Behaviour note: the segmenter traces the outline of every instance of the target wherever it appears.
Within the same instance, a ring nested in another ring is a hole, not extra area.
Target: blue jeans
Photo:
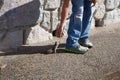
[[[89,0],[71,0],[72,4],[72,13],[70,19],[68,33],[68,37],[66,43],[66,47],[69,48],[75,47],[79,45],[78,40],[83,40],[87,39],[89,35],[88,34],[90,29],[91,23],[91,14],[92,16],[91,4]]]

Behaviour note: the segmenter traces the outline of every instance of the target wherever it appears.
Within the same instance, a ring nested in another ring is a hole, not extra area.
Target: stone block
[[[45,10],[54,10],[60,7],[60,0],[46,0],[45,3]]]
[[[120,9],[115,9],[115,10],[107,12],[105,15],[105,16],[103,20],[104,21],[104,25],[114,24],[115,23],[119,23],[120,21]]]
[[[108,10],[113,10],[115,7],[115,0],[107,0],[105,1],[106,9],[106,10],[110,11]]]
[[[115,3],[115,8],[116,8],[120,7],[120,0],[115,0],[114,5]]]
[[[51,13],[48,11],[44,11],[43,14],[43,18],[41,22],[41,28],[42,26],[45,30],[49,31],[51,28],[51,20],[50,22],[51,18]]]
[[[55,11],[53,11],[51,17],[51,23],[52,23],[51,27],[51,31],[55,30],[58,26],[58,14],[57,10]]]
[[[30,44],[43,42],[49,40],[53,38],[51,33],[50,33],[46,31],[38,25],[35,26],[30,29],[27,29],[25,35],[24,33],[25,37],[26,44]]]
[[[106,12],[105,9],[105,5],[103,4],[99,4],[95,6],[97,7],[96,8],[93,15],[96,21],[97,20],[104,18],[105,12]]]

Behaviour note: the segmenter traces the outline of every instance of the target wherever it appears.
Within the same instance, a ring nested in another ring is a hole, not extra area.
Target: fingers
[[[60,38],[64,36],[64,34],[63,33],[59,33],[55,35]]]
[[[59,30],[57,30],[55,35],[57,35],[55,36],[60,38],[64,36],[64,35],[63,31],[58,29]]]

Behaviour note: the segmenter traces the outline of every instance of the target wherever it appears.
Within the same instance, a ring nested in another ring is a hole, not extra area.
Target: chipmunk
[[[47,54],[56,53],[57,53],[57,49],[60,43],[57,41],[56,40],[54,45],[53,48],[52,48],[48,50],[47,49]],[[55,29],[52,33],[53,36],[57,36],[55,35],[56,31]]]

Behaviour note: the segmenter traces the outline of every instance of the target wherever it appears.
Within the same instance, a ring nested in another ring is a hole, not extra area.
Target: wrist
[[[61,25],[60,24],[59,29],[64,29],[64,27],[65,26]]]

